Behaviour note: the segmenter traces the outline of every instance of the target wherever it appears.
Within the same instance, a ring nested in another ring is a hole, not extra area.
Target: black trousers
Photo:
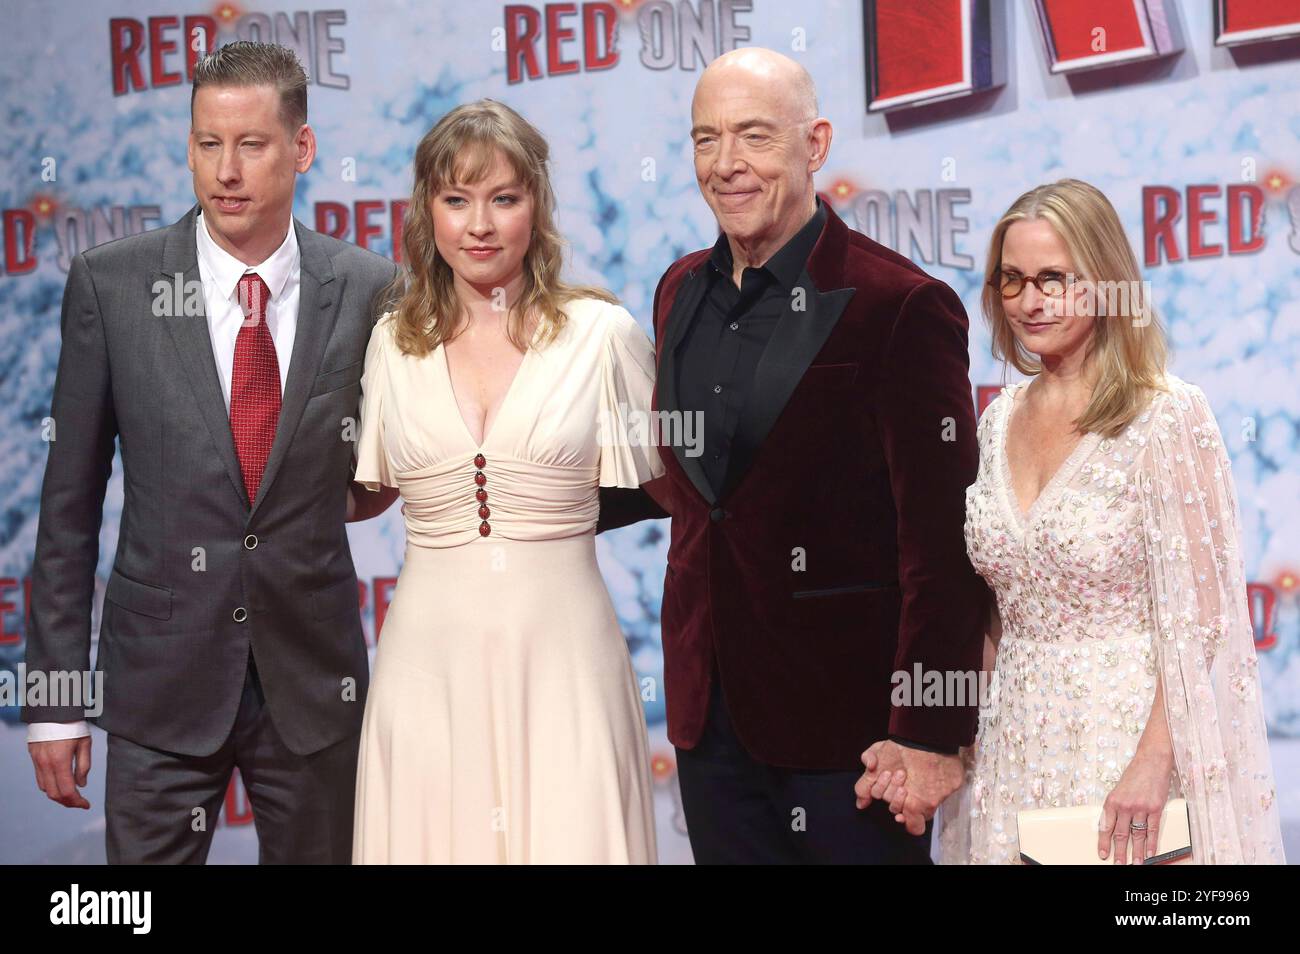
[[[856,809],[854,787],[861,771],[814,771],[779,768],[758,762],[746,752],[735,734],[715,671],[705,731],[695,749],[676,749],[679,783],[691,847],[697,864],[930,864],[931,821],[922,836],[912,836],[891,815],[886,804],[875,800],[866,810]]]
[[[203,864],[207,858],[219,814],[234,768],[238,768],[251,805],[259,844],[259,863],[350,864],[359,734],[304,757],[289,751],[273,726],[251,653],[248,672],[233,730],[223,746],[210,756],[194,757],[152,749],[111,734],[108,739],[105,800],[107,862],[111,864]]]

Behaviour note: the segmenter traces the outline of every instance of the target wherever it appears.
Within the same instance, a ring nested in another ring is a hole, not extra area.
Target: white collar
[[[247,266],[218,245],[209,233],[201,211],[196,217],[196,239],[197,253],[202,266],[204,279],[214,284],[221,296],[226,299],[232,298],[240,280],[246,273],[256,272],[266,284],[273,300],[278,299],[291,273],[298,267],[299,251],[294,224],[291,217],[285,240],[267,259],[255,266]]]

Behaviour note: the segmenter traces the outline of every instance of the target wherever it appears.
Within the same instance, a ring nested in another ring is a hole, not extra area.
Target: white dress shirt
[[[266,308],[266,320],[274,342],[283,394],[296,332],[300,283],[300,253],[291,219],[282,243],[266,260],[255,266],[247,266],[224,250],[212,239],[201,212],[196,218],[196,248],[209,334],[227,411],[229,413],[234,354],[238,333],[244,319],[237,292],[239,280],[247,273],[256,272],[267,285],[270,295]],[[41,722],[29,724],[27,741],[31,743],[84,737],[90,734],[87,721]]]

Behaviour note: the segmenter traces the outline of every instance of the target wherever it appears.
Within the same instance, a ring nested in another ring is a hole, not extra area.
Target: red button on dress
[[[487,479],[482,470],[486,465],[486,459],[483,454],[479,453],[474,456],[473,463],[478,470],[474,476],[474,480],[478,487],[475,494],[476,500],[481,504],[477,512],[482,520],[479,529],[480,536],[485,537],[491,533],[491,528],[486,519],[490,514],[490,510],[486,505],[487,493],[483,488]]]

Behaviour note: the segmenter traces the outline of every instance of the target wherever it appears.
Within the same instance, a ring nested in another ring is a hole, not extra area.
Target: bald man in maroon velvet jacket
[[[667,472],[653,492],[673,517],[662,617],[669,738],[677,748],[679,777],[692,847],[698,862],[927,862],[933,808],[961,782],[958,747],[973,742],[978,700],[930,706],[891,705],[895,672],[979,672],[987,610],[987,589],[968,563],[963,536],[964,494],[977,472],[976,422],[968,373],[967,319],[957,295],[909,261],[847,227],[814,192],[811,176],[824,163],[831,136],[804,68],[770,51],[744,49],[721,56],[701,77],[692,112],[697,179],[723,231],[715,247],[689,254],[672,265],[659,283],[653,308],[659,358],[656,410],[694,415],[702,423],[703,445],[662,447]],[[907,818],[897,821],[883,801],[854,797],[869,748],[875,757],[864,791],[886,770],[906,770]]]

